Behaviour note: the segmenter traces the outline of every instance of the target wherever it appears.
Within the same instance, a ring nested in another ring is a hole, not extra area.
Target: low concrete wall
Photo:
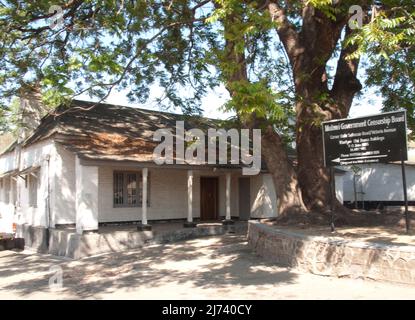
[[[117,231],[105,234],[93,233],[80,235],[73,231],[63,230],[51,230],[49,248],[49,253],[58,256],[64,256],[75,259],[98,254],[110,252],[115,252],[144,246],[148,241],[152,239],[152,232],[150,231],[139,232],[135,231]]]
[[[22,238],[6,238],[4,239],[0,239],[0,251],[18,249],[24,249],[24,239]]]
[[[205,226],[199,226],[195,228],[186,228],[164,232],[142,231],[116,231],[105,233],[94,233],[79,235],[73,230],[50,229],[48,233],[45,228],[41,228],[25,225],[18,226],[18,233],[27,238],[25,246],[42,253],[48,253],[59,256],[63,256],[75,259],[98,254],[112,252],[117,252],[129,249],[137,248],[152,244],[175,242],[199,237],[223,234],[230,231],[234,231],[239,232],[246,227],[246,224],[237,224],[230,226],[217,225]],[[46,234],[50,238],[46,242]]]
[[[47,229],[43,227],[32,226],[27,224],[18,224],[16,227],[16,238],[23,238],[25,243],[25,248],[29,248],[41,253],[48,253],[48,241],[49,233]]]
[[[299,233],[283,230],[255,221],[250,221],[248,227],[248,244],[258,255],[283,266],[289,266],[304,271],[320,275],[342,277],[363,278],[396,282],[410,284],[415,284],[415,246],[386,245],[355,241],[332,237],[307,236]]]

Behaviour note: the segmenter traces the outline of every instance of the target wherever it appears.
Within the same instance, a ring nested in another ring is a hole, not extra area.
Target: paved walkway
[[[0,299],[82,299],[86,298],[99,299],[103,298],[118,299],[341,299],[415,299],[415,287],[370,281],[331,278],[299,273],[289,269],[279,267],[264,261],[250,251],[243,236],[239,235],[226,235],[198,239],[172,244],[156,245],[126,252],[91,257],[76,261],[33,253],[4,251],[0,252]],[[55,279],[59,279],[59,270],[62,270],[62,288],[50,287],[49,282],[56,284]]]

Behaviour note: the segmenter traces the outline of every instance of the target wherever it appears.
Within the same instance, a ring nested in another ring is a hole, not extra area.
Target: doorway
[[[218,208],[218,185],[219,185],[217,177],[200,177],[200,195],[201,219],[202,221],[217,220],[219,219]]]
[[[239,216],[240,220],[249,220],[250,218],[250,178],[239,178]]]

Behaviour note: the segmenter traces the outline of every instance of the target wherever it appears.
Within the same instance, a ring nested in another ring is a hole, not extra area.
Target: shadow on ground
[[[291,283],[295,280],[296,274],[278,267],[255,256],[248,247],[244,235],[225,235],[191,240],[170,244],[152,246],[134,250],[86,258],[76,261],[71,261],[47,255],[10,252],[5,255],[0,256],[0,276],[3,280],[0,284],[0,290],[12,290],[20,296],[24,297],[40,291],[49,291],[49,278],[53,275],[49,268],[53,266],[60,266],[63,271],[63,288],[61,293],[77,298],[98,298],[101,294],[114,292],[120,289],[126,290],[141,289],[145,290],[160,287],[168,287],[173,288],[184,284],[190,288],[222,290],[226,291],[229,286],[238,287],[242,290],[251,286],[265,286],[278,284]]]

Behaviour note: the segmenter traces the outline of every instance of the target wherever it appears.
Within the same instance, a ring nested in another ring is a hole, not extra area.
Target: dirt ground
[[[352,210],[348,223],[342,222],[335,225],[335,231],[331,233],[330,220],[328,216],[318,219],[312,217],[308,222],[302,223],[299,218],[289,221],[262,220],[262,222],[280,229],[285,229],[293,231],[298,231],[304,234],[312,236],[318,236],[337,237],[359,241],[364,241],[392,245],[415,245],[415,212],[410,210],[410,230],[408,234],[406,231],[404,213],[398,210],[392,211],[374,211]]]
[[[300,233],[312,236],[316,236],[337,237],[346,239],[391,245],[415,245],[415,231],[410,231],[410,233],[406,233],[405,229],[398,227],[377,226],[369,227],[337,227],[333,233],[329,226],[308,226],[304,228],[282,226],[274,225],[277,228],[300,232]]]
[[[5,251],[0,252],[0,299],[415,299],[415,287],[411,286],[354,279],[332,278],[300,273],[288,268],[283,268],[263,260],[250,250],[243,235],[225,235],[202,238],[169,244],[149,246],[144,248],[86,258],[76,261],[37,253]],[[62,286],[55,286],[55,280],[62,275]]]

